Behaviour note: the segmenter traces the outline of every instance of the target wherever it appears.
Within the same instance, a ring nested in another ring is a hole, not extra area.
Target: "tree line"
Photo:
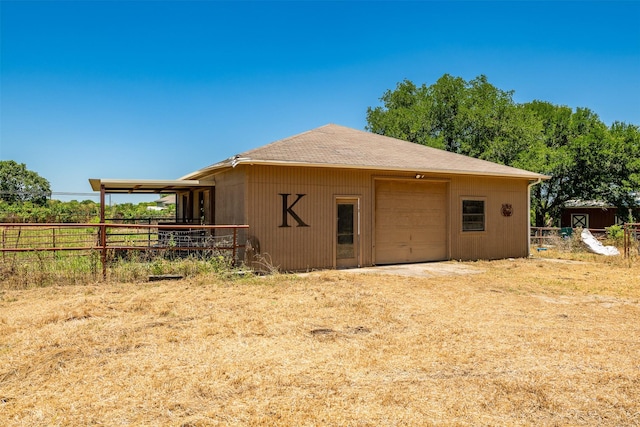
[[[446,74],[432,84],[419,86],[408,80],[400,81],[395,89],[386,91],[380,99],[383,105],[367,108],[367,130],[372,132],[551,176],[548,180],[532,188],[532,214],[536,226],[557,224],[562,206],[569,200],[602,201],[623,209],[637,209],[640,195],[640,127],[618,121],[608,126],[601,121],[596,113],[587,108],[572,108],[543,101],[536,101],[520,104],[513,100],[514,91],[504,91],[490,84],[484,74],[469,81]]]
[[[7,223],[83,223],[98,222],[100,217],[100,204],[90,200],[65,202],[51,199],[50,182],[35,172],[28,169],[24,163],[18,163],[12,160],[0,161],[0,222]],[[138,204],[128,203],[123,203],[105,206],[105,218],[122,222],[144,219],[175,218],[175,204],[168,205],[165,210],[151,210],[147,208],[156,205],[152,202],[143,202]]]
[[[14,203],[10,203],[0,200],[0,223],[97,223],[100,219],[100,204],[90,200],[63,202],[59,200],[47,200],[42,203],[35,203],[30,201]],[[139,203],[119,203],[105,207],[105,218],[114,221],[128,222],[175,218],[175,205],[169,205],[165,210],[149,210],[148,207],[156,205],[152,202],[143,202]]]
[[[90,200],[79,201],[75,200],[70,201],[46,200],[40,204],[31,201],[12,203],[0,200],[0,223],[98,223],[100,216],[100,204]],[[175,219],[175,205],[169,205],[163,210],[149,210],[148,207],[156,205],[152,202],[142,202],[137,204],[129,203],[119,203],[105,207],[105,218],[123,223],[159,219]]]

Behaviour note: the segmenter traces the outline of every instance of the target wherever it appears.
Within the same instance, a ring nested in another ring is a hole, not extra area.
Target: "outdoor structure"
[[[177,194],[176,222],[188,224],[245,224],[249,226],[248,250],[245,262],[259,267],[265,263],[285,271],[297,271],[324,268],[339,268],[458,259],[464,260],[524,257],[529,254],[529,188],[547,177],[542,175],[355,129],[329,124],[240,154],[187,175],[175,181],[91,180],[92,187],[102,193],[151,191]]]
[[[490,259],[527,256],[529,248],[529,187],[547,177],[542,175],[366,132],[330,124],[240,154],[184,176],[181,180],[213,183],[212,188],[178,189],[177,208],[179,220],[224,224],[248,224],[253,248],[276,267],[286,270],[350,267],[457,259]]]
[[[591,201],[571,200],[566,202],[561,211],[561,217],[560,226],[563,227],[593,229],[604,229],[613,225],[624,223],[624,219],[618,218],[618,210],[616,207],[600,201]]]

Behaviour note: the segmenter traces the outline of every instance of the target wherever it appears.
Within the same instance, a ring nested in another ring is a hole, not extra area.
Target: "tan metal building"
[[[289,271],[459,259],[463,260],[526,257],[529,251],[529,188],[547,176],[371,133],[330,124],[240,154],[182,177],[180,181],[210,183],[210,187],[176,188],[178,221],[212,224],[249,224],[252,243],[259,255],[279,269]]]

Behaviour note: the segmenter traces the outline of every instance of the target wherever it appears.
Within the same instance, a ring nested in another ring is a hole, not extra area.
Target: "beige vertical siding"
[[[247,224],[247,219],[245,209],[246,182],[245,171],[239,169],[231,169],[215,176],[215,223],[219,225],[240,224]]]
[[[355,170],[344,170],[317,168],[251,166],[249,176],[249,188],[247,202],[250,233],[259,239],[262,254],[272,260],[274,266],[287,270],[306,270],[316,268],[335,268],[334,248],[336,215],[335,210],[336,197],[343,196],[359,198],[361,227],[360,246],[360,256],[366,266],[371,257],[371,187],[370,180],[371,172]],[[300,226],[292,216],[287,214],[286,218],[288,227],[283,227],[283,198],[282,194],[287,194],[287,208],[296,201],[298,193],[305,195],[291,208],[307,226]]]
[[[212,201],[214,193],[214,189],[203,190],[204,198],[204,204],[205,214],[204,223],[211,224],[215,223],[215,218],[211,215],[213,214],[212,209]]]
[[[525,180],[473,177],[457,177],[451,180],[451,228],[451,258],[464,260],[487,259],[497,259],[511,257],[523,257],[528,255],[528,196],[527,187],[529,182]],[[466,198],[479,198],[485,200],[485,232],[462,232],[462,200]],[[512,208],[512,216],[502,216],[502,204],[510,204]]]
[[[258,239],[261,253],[275,266],[288,271],[301,271],[320,268],[335,268],[335,255],[336,197],[358,198],[360,203],[360,265],[367,266],[374,262],[375,222],[375,181],[380,178],[406,180],[415,179],[415,173],[381,172],[382,171],[286,166],[241,165],[215,175],[216,187],[216,224],[250,224],[249,234]],[[527,179],[491,178],[425,174],[424,180],[439,180],[447,183],[446,259],[490,259],[527,256],[528,250]],[[467,197],[485,200],[485,232],[462,232],[462,200]],[[305,194],[291,209],[307,226],[300,226],[292,215],[286,214],[287,227],[283,227],[283,209],[292,206],[299,194]],[[512,205],[512,216],[502,216],[502,204]],[[287,206],[283,207],[282,194],[287,194]]]

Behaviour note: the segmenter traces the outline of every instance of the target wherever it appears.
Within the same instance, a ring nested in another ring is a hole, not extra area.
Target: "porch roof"
[[[94,178],[89,180],[91,186],[94,191],[100,191],[103,186],[106,193],[135,194],[140,194],[171,193],[192,188],[211,187],[215,185],[214,181],[198,180],[161,180],[139,179],[98,179]]]

